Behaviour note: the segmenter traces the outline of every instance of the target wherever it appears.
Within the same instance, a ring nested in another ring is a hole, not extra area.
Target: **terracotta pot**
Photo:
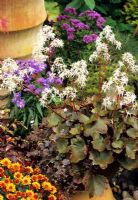
[[[1,27],[0,30],[0,46],[1,44],[0,52],[0,59],[7,58],[5,57],[10,57],[15,58],[24,57],[28,55],[31,55],[34,44],[35,43],[37,34],[41,27],[46,17],[46,13],[44,5],[44,0],[0,0],[0,19],[1,19],[5,20],[7,24],[6,23],[8,33],[4,33]]]
[[[100,196],[95,196],[91,198],[89,198],[88,192],[80,192],[72,197],[71,200],[115,200],[115,199],[112,192],[111,188],[109,186],[109,188],[105,190],[103,194]]]

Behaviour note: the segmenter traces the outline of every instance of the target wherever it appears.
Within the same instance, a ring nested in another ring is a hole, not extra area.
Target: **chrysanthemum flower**
[[[29,197],[33,197],[34,196],[34,192],[31,190],[26,190],[26,195]]]
[[[24,185],[30,185],[31,184],[31,180],[30,176],[25,176],[24,178],[23,176],[22,183]]]
[[[52,195],[49,195],[48,198],[48,200],[56,200],[57,199],[56,196]]]
[[[1,160],[0,163],[1,165],[2,163],[2,165],[7,167],[11,165],[11,161],[7,158],[5,158]]]
[[[21,180],[23,176],[23,174],[19,172],[15,172],[14,174],[14,178],[17,179]]]
[[[32,185],[36,190],[40,189],[40,184],[37,182],[33,182]]]
[[[10,170],[14,172],[20,172],[21,166],[21,164],[17,162],[16,163],[12,163],[10,167]]]
[[[12,183],[8,183],[6,187],[6,190],[9,192],[15,192],[16,190],[16,186]]]
[[[25,171],[27,171],[27,173],[33,173],[33,168],[31,166],[27,166],[26,168],[25,166]]]
[[[45,181],[45,182],[42,183],[42,186],[44,190],[50,191],[52,186],[50,183]]]
[[[50,189],[51,194],[55,194],[57,191],[57,190],[55,186],[51,186],[51,191]]]

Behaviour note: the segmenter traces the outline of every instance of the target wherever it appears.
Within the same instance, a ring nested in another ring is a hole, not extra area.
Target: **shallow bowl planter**
[[[42,25],[46,18],[46,13],[44,4],[44,0],[0,0],[0,19],[4,19],[6,22],[7,29],[8,33],[4,33],[4,30],[0,29],[0,42],[1,46],[0,51],[0,59],[3,59],[7,57],[17,58],[22,57],[29,55],[31,55],[33,47],[34,47],[34,43],[36,40],[37,33],[38,33]]]
[[[107,188],[101,196],[95,196],[91,198],[89,198],[88,192],[79,192],[70,199],[73,200],[115,200],[114,196],[113,195],[112,191],[110,187],[108,187],[108,190]]]

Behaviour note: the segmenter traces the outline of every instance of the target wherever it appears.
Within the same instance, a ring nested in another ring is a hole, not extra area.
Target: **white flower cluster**
[[[86,61],[85,60],[81,60],[77,62],[76,62],[71,65],[71,68],[69,72],[70,77],[76,78],[75,83],[79,85],[80,87],[84,87],[86,84],[88,74],[87,65]]]
[[[87,64],[85,60],[81,60],[71,64],[71,68],[69,69],[67,69],[67,65],[66,65],[61,57],[57,57],[59,58],[56,58],[53,64],[51,69],[53,73],[56,72],[60,78],[64,79],[65,78],[75,78],[75,83],[81,87],[84,87],[86,84],[87,77],[88,75]]]
[[[116,46],[116,47],[119,51],[121,48],[121,42],[116,40],[115,38],[115,34],[113,32],[111,28],[111,26],[107,25],[100,34],[100,38],[102,42],[103,39],[106,39],[107,42],[109,42],[115,46]]]
[[[63,48],[64,44],[62,40],[57,38],[56,38],[50,43],[50,47],[55,48]]]
[[[128,69],[129,70],[133,72],[133,73],[138,72],[138,65],[136,65],[136,61],[134,59],[133,55],[131,53],[127,52],[123,54],[122,59],[123,63]]]
[[[61,57],[57,57],[54,61],[52,66],[51,69],[52,72],[57,74],[60,78],[64,79],[64,78],[68,77],[69,73],[68,74],[69,70],[68,71],[67,66],[64,62],[63,58]]]
[[[77,90],[74,88],[70,86],[66,87],[65,88],[62,92],[61,92],[59,96],[60,96],[61,99],[65,99],[63,98],[74,100],[76,97]]]
[[[110,56],[108,48],[108,43],[113,45],[119,50],[121,49],[121,42],[120,42],[115,39],[115,35],[112,30],[110,26],[106,26],[100,34],[97,40],[96,41],[96,49],[91,55],[89,59],[91,63],[92,62],[98,59],[100,60],[103,59],[107,62],[110,60]]]
[[[54,34],[54,29],[50,26],[46,25],[44,26],[43,26],[38,35],[37,41],[32,54],[33,58],[38,61],[42,61],[42,62],[47,60],[49,56],[48,54],[52,49],[53,48],[62,48],[64,45],[63,41],[57,38],[56,37],[55,32]],[[46,47],[44,46],[47,45]]]
[[[104,83],[102,87],[103,92],[107,95],[106,96],[103,100],[103,103],[102,103],[105,108],[109,108],[114,105],[116,105],[120,106],[121,109],[123,107],[121,106],[126,106],[130,104],[133,106],[131,107],[135,107],[136,99],[136,95],[132,92],[126,91],[126,87],[128,84],[128,78],[126,73],[122,71],[122,67],[121,69],[120,65],[122,65],[120,61],[119,60],[119,67],[114,71],[113,75],[109,80],[109,81]]]
[[[5,88],[9,90],[10,92],[14,91],[17,87],[20,82],[21,84],[23,80],[23,76],[27,73],[27,69],[21,70],[19,70],[19,66],[17,65],[16,61],[15,61],[10,58],[5,59],[2,63],[2,70],[1,68],[2,73],[1,77],[2,81],[1,88]],[[18,70],[17,76],[15,72],[17,72]]]
[[[9,58],[5,59],[2,63],[2,71],[5,73],[12,73],[17,70],[19,69],[19,68],[15,60],[11,59],[12,58]]]
[[[42,106],[45,107],[51,99],[57,96],[59,96],[59,90],[54,87],[50,87],[52,88],[46,88],[42,91],[41,98],[39,100]]]
[[[45,107],[50,101],[56,97],[57,97],[64,100],[64,99],[68,99],[75,100],[73,99],[77,97],[76,96],[77,90],[76,89],[69,86],[67,87],[65,87],[64,90],[60,91],[56,88],[54,87],[48,88],[44,88],[46,89],[42,92],[41,97],[39,100],[42,106]]]

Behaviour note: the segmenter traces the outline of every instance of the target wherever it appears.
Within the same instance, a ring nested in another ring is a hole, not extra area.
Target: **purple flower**
[[[91,28],[89,26],[81,22],[80,23],[74,24],[74,27],[81,30],[89,30]]]
[[[73,33],[69,33],[67,36],[67,39],[70,41],[74,40],[75,37]]]
[[[54,79],[54,83],[60,85],[63,83],[62,79],[57,77]]]
[[[38,83],[44,86],[47,84],[47,80],[44,78],[42,77],[37,79],[37,83]]]
[[[59,21],[65,20],[71,18],[69,16],[65,15],[59,15],[57,18],[58,22]]]
[[[19,92],[16,93],[15,92],[12,100],[12,101],[15,105],[16,104],[17,107],[20,108],[24,108],[25,107],[25,103],[24,99],[21,99],[21,93]]]
[[[83,38],[83,41],[88,44],[89,43],[93,42],[94,40],[95,42],[98,36],[95,32],[94,34],[89,35],[85,35]]]
[[[76,19],[71,19],[70,21],[72,24],[76,24],[82,22],[80,20]]]
[[[75,15],[77,14],[76,9],[71,7],[67,7],[69,8],[65,8],[64,12]]]
[[[104,28],[102,26],[105,22],[106,21],[103,17],[99,17],[96,22],[96,26],[100,29]]]
[[[84,29],[89,30],[90,28],[90,27],[79,20],[77,19],[71,19],[70,21],[74,27],[81,30],[82,29],[83,29],[86,30]]]
[[[19,99],[20,101],[21,95],[21,93],[19,92],[16,93],[15,92],[12,100],[13,103],[16,103]]]
[[[24,78],[24,82],[25,84],[29,84],[32,79],[29,75],[25,74]]]
[[[35,90],[35,94],[38,95],[42,92],[42,89],[38,88]]]
[[[67,29],[68,34],[69,33],[71,33],[75,32],[75,29],[70,27],[70,28]]]
[[[83,16],[87,16],[91,18],[92,19],[96,19],[101,16],[98,12],[91,10],[87,10],[84,12],[80,13],[79,17],[80,16],[81,18]]]
[[[36,85],[30,84],[27,86],[28,89],[32,91],[33,89],[34,91],[36,87],[34,86]]]
[[[42,62],[38,62],[34,60],[18,60],[16,61],[19,66],[20,66],[20,70],[27,69],[28,69],[28,73],[32,74],[35,73],[36,73],[36,74],[41,72],[44,71],[47,66],[46,64]]]
[[[17,101],[16,104],[18,108],[24,108],[25,106],[25,100],[23,99],[21,99]]]
[[[70,28],[70,25],[66,23],[65,22],[62,26],[62,28],[66,30]]]

